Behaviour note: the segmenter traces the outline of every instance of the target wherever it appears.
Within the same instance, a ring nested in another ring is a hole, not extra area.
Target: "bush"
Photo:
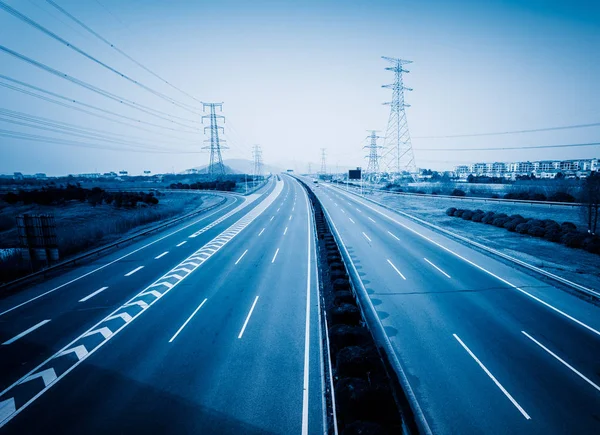
[[[454,216],[457,217],[462,217],[462,214],[466,211],[463,209],[458,209],[454,212]]]
[[[503,227],[505,223],[506,223],[510,221],[510,218],[506,217],[495,217],[493,221],[492,220],[492,225],[496,226],[497,227]]]
[[[332,326],[329,330],[330,345],[331,347],[332,353],[336,354],[341,349],[348,346],[362,346],[366,345],[370,342],[371,337],[367,329],[361,326],[352,326],[340,324]]]
[[[560,226],[562,231],[565,233],[571,231],[575,231],[577,230],[577,226],[574,223],[570,222],[566,221],[568,222],[563,222]]]
[[[496,193],[494,193],[489,197],[495,199],[501,198],[500,197],[500,195]]]
[[[566,233],[561,236],[560,241],[562,243],[569,247],[574,248],[578,248],[582,246],[584,241],[587,237],[587,234],[575,231],[571,231]]]
[[[510,220],[503,225],[504,228],[511,232],[515,232],[518,225],[522,223],[519,220],[513,219],[511,220]]]
[[[560,227],[556,226],[552,226],[545,229],[545,231],[544,238],[549,241],[556,242],[560,242],[562,234]]]
[[[482,223],[487,224],[491,224],[495,216],[495,213],[493,212],[487,212],[483,217],[481,221]]]
[[[336,375],[339,377],[352,377],[363,378],[367,377],[369,373],[378,369],[381,363],[376,350],[372,347],[349,346],[340,350],[336,357]]]
[[[454,189],[451,194],[451,196],[462,197],[466,196],[466,194],[463,190],[459,189]]]
[[[576,198],[572,195],[565,192],[556,192],[548,197],[548,200],[552,202],[564,202],[571,203],[576,202]]]
[[[536,201],[546,201],[547,199],[546,195],[545,195],[542,193],[533,193],[535,194],[530,195],[530,199]]]
[[[528,234],[528,231],[530,226],[528,223],[524,222],[519,224],[515,227],[515,231],[520,234]]]
[[[584,239],[584,240],[581,247],[585,250],[591,253],[600,254],[600,237],[596,236],[589,236]]]
[[[536,219],[530,219],[528,222],[531,227],[543,227],[545,226],[543,221]]]
[[[473,212],[469,210],[465,210],[462,215],[462,219],[467,220],[471,220],[473,216],[474,213]]]
[[[481,222],[483,217],[484,217],[484,213],[475,213],[472,217],[472,219],[471,220],[475,222]]]
[[[341,305],[333,307],[330,312],[329,317],[331,324],[344,324],[356,326],[360,325],[361,319],[360,309],[356,306],[348,303],[342,303]]]
[[[559,227],[559,224],[555,221],[551,219],[545,219],[543,221],[545,228],[555,227]]]
[[[541,226],[537,226],[533,225],[530,224],[527,234],[528,234],[535,237],[544,237],[545,233],[545,229]]]
[[[454,216],[454,213],[458,210],[454,207],[451,207],[446,210],[446,215],[450,216]]]
[[[515,214],[510,216],[511,220],[519,220],[520,222],[524,222],[527,220],[520,215],[519,214]]]

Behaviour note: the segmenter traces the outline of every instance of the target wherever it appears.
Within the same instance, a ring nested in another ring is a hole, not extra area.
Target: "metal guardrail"
[[[221,201],[210,206],[199,209],[182,216],[177,217],[124,239],[119,240],[84,253],[72,258],[17,279],[0,285],[0,291],[39,277],[44,277],[47,273],[55,271],[70,265],[74,265],[79,261],[94,256],[123,244],[134,240],[138,238],[160,230],[201,213],[217,208],[228,199],[224,196]],[[217,194],[210,193],[214,196],[221,196]]]
[[[402,366],[387,334],[356,268],[344,243],[331,217],[326,208],[322,206],[323,212],[342,255],[350,280],[351,285],[360,305],[363,316],[372,334],[377,347],[381,349],[385,354],[389,366],[394,372],[403,391],[411,411],[416,426],[419,433],[428,435],[432,434],[430,427],[412,389],[407,376]]]
[[[430,199],[440,198],[467,201],[476,201],[487,202],[523,204],[534,205],[543,205],[551,207],[553,206],[576,207],[580,207],[584,204],[578,203],[556,202],[550,201],[528,200],[509,199],[499,198],[475,197],[427,194],[404,192],[397,192],[379,188],[369,187],[363,186],[363,190],[372,190],[383,193],[402,196],[424,197]],[[339,183],[331,183],[340,187],[346,185]],[[353,189],[360,189],[360,187],[352,186],[348,186]]]
[[[600,299],[600,293],[594,290],[573,282],[564,278],[515,258],[463,236],[457,234],[402,211],[398,210],[367,197],[358,195],[354,192],[350,192],[360,197],[391,211],[399,214],[415,222],[456,239],[468,245],[470,245],[499,257],[558,282],[586,296],[596,299]]]

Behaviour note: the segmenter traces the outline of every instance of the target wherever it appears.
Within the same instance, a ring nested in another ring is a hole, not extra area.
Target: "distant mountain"
[[[250,160],[244,159],[227,159],[223,161],[225,168],[226,174],[251,174],[254,169],[254,162]],[[265,164],[263,166],[263,174],[272,173],[278,173],[283,171],[283,169],[279,167]],[[183,172],[188,172],[192,170],[197,171],[200,173],[207,173],[208,164],[203,166],[197,167],[189,169]]]

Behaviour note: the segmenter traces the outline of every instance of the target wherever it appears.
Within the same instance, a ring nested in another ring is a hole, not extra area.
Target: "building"
[[[562,174],[567,178],[584,177],[588,176],[590,172],[600,170],[600,161],[597,157],[590,159],[552,160],[512,162],[474,163],[470,165],[460,165],[455,167],[455,173],[458,178],[462,179],[466,179],[471,175],[476,176],[499,177],[513,180],[520,176],[534,176],[537,178],[555,178],[558,173]]]

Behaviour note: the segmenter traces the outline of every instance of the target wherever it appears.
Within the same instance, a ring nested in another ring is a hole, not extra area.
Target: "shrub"
[[[546,195],[545,195],[542,193],[535,193],[529,196],[531,200],[540,201],[546,201],[547,199]]]
[[[328,317],[329,317],[331,324],[345,324],[349,325],[358,326],[361,320],[361,316],[359,308],[355,305],[348,303],[343,303],[338,306],[333,307],[330,312]]]
[[[342,377],[352,377],[363,378],[368,376],[368,373],[376,371],[379,367],[381,363],[379,356],[374,348],[370,347],[349,346],[340,350],[336,357],[336,368],[337,376]]]
[[[544,237],[545,233],[545,229],[543,227],[539,226],[535,226],[530,224],[527,234],[528,234],[535,237]]]
[[[554,242],[560,242],[560,241],[562,234],[560,227],[556,226],[552,226],[545,229],[544,238],[547,240]]]
[[[463,197],[467,195],[466,194],[463,190],[459,189],[454,189],[451,194],[451,196]]]
[[[548,200],[552,202],[563,202],[572,203],[576,201],[576,198],[572,195],[568,193],[564,192],[556,192],[548,197]]]
[[[515,227],[515,231],[520,234],[527,234],[530,226],[528,223],[524,222],[519,224]]]
[[[519,214],[515,214],[510,216],[511,220],[516,220],[516,219],[522,222],[525,222],[525,218],[524,218],[520,215]]]
[[[466,211],[463,209],[458,209],[454,212],[454,216],[457,217],[462,217],[462,214]]]
[[[506,217],[495,217],[493,221],[492,220],[492,225],[496,226],[497,227],[503,227],[505,223],[506,223],[510,221],[510,218]]]
[[[494,199],[500,198],[500,195],[496,193],[493,193],[490,197]]]
[[[518,220],[513,219],[511,220],[510,220],[503,225],[504,228],[511,232],[515,232],[516,231],[516,227],[523,222],[519,222]]]
[[[544,222],[540,220],[536,219],[530,219],[528,222],[531,227],[544,227]]]
[[[451,216],[453,216],[457,209],[455,207],[451,207],[446,210],[446,215]]]
[[[571,231],[566,233],[561,236],[560,241],[562,243],[569,247],[573,248],[577,248],[581,247],[583,243],[587,236],[585,233],[575,231]]]
[[[559,224],[555,221],[551,219],[546,219],[544,220],[543,221],[544,225],[546,228],[553,227],[559,227]]]
[[[471,220],[475,222],[481,222],[483,217],[484,217],[484,213],[475,213],[472,217],[472,219]]]
[[[560,226],[563,232],[565,233],[571,231],[575,231],[577,230],[577,226],[574,223],[570,222],[566,221],[568,222],[563,222]]]
[[[465,210],[462,215],[462,219],[467,220],[471,220],[473,216],[473,212],[469,210]]]
[[[481,222],[485,224],[491,224],[493,221],[495,217],[494,214],[494,212],[489,212],[485,214],[482,219]]]
[[[584,240],[581,247],[585,250],[591,253],[600,254],[600,237],[596,236],[589,236],[584,239]]]

